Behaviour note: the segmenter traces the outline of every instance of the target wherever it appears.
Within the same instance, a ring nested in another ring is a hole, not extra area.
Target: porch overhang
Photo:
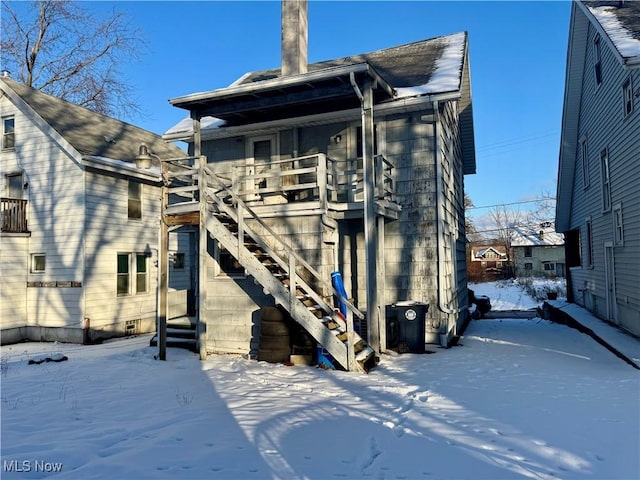
[[[273,78],[247,84],[242,84],[223,89],[189,95],[169,100],[172,105],[190,111],[193,118],[211,116],[225,121],[225,126],[232,126],[318,114],[361,107],[360,102],[354,91],[351,81],[352,75],[360,85],[367,76],[372,79],[375,103],[391,99],[396,95],[395,90],[366,62],[351,65],[327,68],[303,74]]]

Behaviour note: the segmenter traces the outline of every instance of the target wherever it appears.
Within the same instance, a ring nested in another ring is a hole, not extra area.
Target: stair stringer
[[[347,346],[334,335],[324,324],[321,319],[317,317],[299,300],[291,301],[289,289],[279,280],[245,247],[239,245],[237,237],[227,229],[225,225],[212,215],[207,215],[206,226],[208,230],[217,241],[243,265],[247,272],[273,296],[277,304],[281,305],[289,312],[293,319],[303,326],[312,337],[329,352],[340,365],[348,371],[350,366],[348,361]],[[333,317],[333,310],[325,311],[325,315]],[[356,362],[350,369],[360,369],[360,365]]]

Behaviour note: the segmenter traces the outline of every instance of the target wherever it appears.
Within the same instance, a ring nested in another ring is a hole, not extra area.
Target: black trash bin
[[[406,301],[394,304],[399,334],[397,349],[398,353],[425,353],[425,330],[426,316],[429,304],[415,301]]]
[[[394,305],[386,305],[385,311],[386,327],[386,344],[387,348],[391,350],[398,351],[398,347],[400,340],[400,336],[399,325],[397,317],[397,307]]]

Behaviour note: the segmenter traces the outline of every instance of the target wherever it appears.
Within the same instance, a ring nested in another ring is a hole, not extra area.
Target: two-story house
[[[475,173],[475,160],[467,33],[458,33],[349,57],[307,64],[306,2],[283,2],[283,67],[248,73],[229,87],[172,98],[169,103],[188,111],[191,117],[165,133],[164,140],[184,140],[190,143],[190,153],[204,159],[198,174],[200,204],[168,206],[167,215],[197,210],[201,213],[199,313],[201,326],[201,350],[251,354],[259,350],[260,311],[263,306],[279,305],[346,369],[359,369],[385,348],[386,323],[385,306],[405,301],[429,304],[425,318],[409,308],[407,322],[425,322],[416,329],[427,343],[449,343],[467,317],[467,302],[463,175]],[[336,298],[342,311],[335,315]]]
[[[32,89],[4,76],[0,80],[0,193],[0,328],[3,344],[24,340],[82,342],[94,342],[107,337],[156,331],[157,274],[161,181],[159,163],[155,159],[150,169],[138,168],[135,161],[141,143],[163,158],[186,156],[185,152],[176,146],[165,143],[160,136]],[[193,287],[190,243],[196,239],[194,233],[174,231],[170,239],[170,285],[177,293],[170,296],[176,308],[184,310],[187,291]]]
[[[568,298],[596,315],[640,336],[640,186],[640,2],[576,1],[572,3],[560,151],[556,219],[556,230],[565,234]]]
[[[556,232],[551,222],[545,222],[533,228],[521,227],[514,227],[512,232],[511,247],[514,266],[515,277],[565,277],[565,264],[564,237]]]

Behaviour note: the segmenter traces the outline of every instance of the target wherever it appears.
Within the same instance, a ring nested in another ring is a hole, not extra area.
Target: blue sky
[[[309,5],[309,61],[313,62],[371,51],[465,30],[469,32],[471,75],[478,174],[465,177],[466,189],[477,207],[528,200],[545,193],[555,194],[570,9],[569,1],[465,1],[421,1],[399,2],[365,1],[348,2],[310,0]],[[99,14],[114,8],[125,13],[144,35],[148,49],[135,64],[122,64],[122,73],[135,87],[135,94],[144,111],[144,117],[121,118],[158,133],[162,133],[186,116],[186,112],[168,105],[168,98],[227,86],[246,72],[276,67],[280,64],[280,1],[230,2],[91,2],[84,5]],[[470,212],[476,217],[488,210],[480,208]]]

